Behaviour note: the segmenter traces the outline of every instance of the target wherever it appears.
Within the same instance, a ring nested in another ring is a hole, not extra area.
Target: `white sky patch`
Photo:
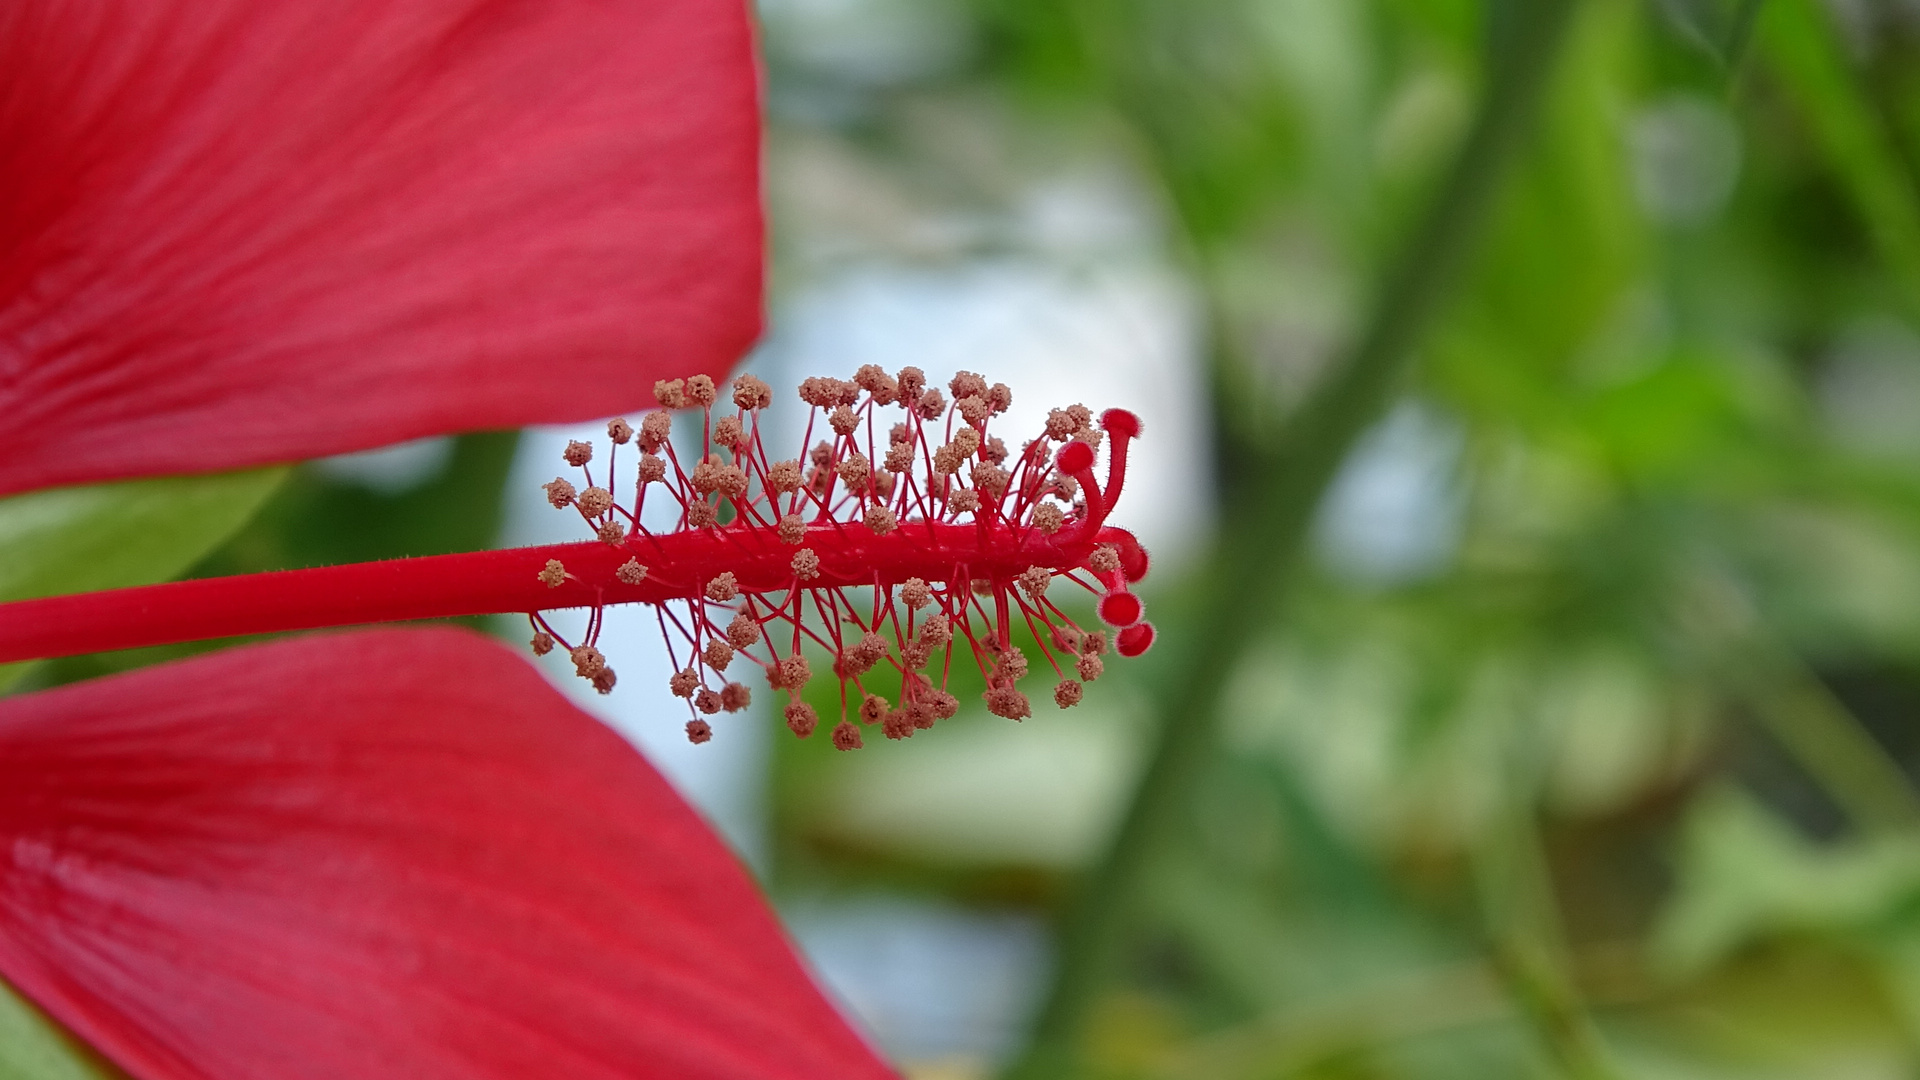
[[[800,292],[779,312],[777,332],[768,345],[775,367],[792,381],[805,374],[850,377],[858,366],[874,362],[891,372],[910,364],[924,369],[933,385],[943,386],[956,370],[971,370],[1012,387],[1015,405],[989,426],[1013,450],[1042,431],[1048,409],[1081,402],[1096,410],[1122,406],[1142,416],[1144,435],[1132,448],[1125,491],[1111,522],[1133,530],[1156,557],[1156,573],[1194,548],[1210,523],[1212,504],[1206,448],[1205,383],[1197,362],[1197,322],[1183,291],[1164,274],[1129,268],[1076,269],[1009,259],[924,269],[872,264],[841,271]],[[791,388],[777,386],[776,410],[791,400]]]
[[[1455,478],[1463,437],[1458,425],[1431,408],[1404,402],[1367,432],[1341,469],[1319,511],[1314,534],[1316,553],[1327,566],[1355,581],[1382,585],[1419,579],[1446,568],[1458,548],[1464,506]]]
[[[454,449],[454,437],[436,436],[353,453],[338,455],[313,461],[311,468],[328,478],[364,487],[384,495],[397,495],[424,485],[439,477],[450,463]]]
[[[973,911],[951,905],[887,896],[866,896],[788,905],[783,911],[793,934],[840,1005],[897,1061],[945,1065],[959,1075],[977,1075],[1004,1059],[1016,1045],[1049,963],[1045,925],[1032,915]]]
[[[599,647],[619,677],[612,694],[602,696],[577,675],[560,649],[536,661],[543,673],[581,708],[602,720],[639,748],[689,802],[701,811],[751,865],[763,866],[766,849],[765,795],[770,731],[765,707],[772,693],[757,676],[742,680],[754,691],[754,706],[742,712],[708,717],[714,732],[711,742],[697,746],[688,742],[684,728],[691,716],[686,700],[671,696],[667,683],[674,670],[652,605],[630,604],[607,607]],[[593,472],[604,481],[609,444],[604,423],[526,430],[509,476],[501,545],[522,546],[593,539],[591,532],[575,510],[556,510],[545,501],[538,485],[562,475],[580,485],[579,470],[566,466],[561,454],[570,438],[594,443]],[[639,451],[629,443],[618,456],[616,499],[630,508]],[[655,532],[669,531],[676,520],[671,500],[652,500],[642,521]],[[576,643],[587,616],[585,609],[546,614],[556,629]]]

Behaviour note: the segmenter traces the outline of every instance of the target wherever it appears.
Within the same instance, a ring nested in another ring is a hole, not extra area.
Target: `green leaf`
[[[74,592],[134,586],[168,580],[186,570],[243,526],[287,475],[288,469],[279,468],[208,476],[158,478],[46,490],[0,499],[0,603]],[[0,693],[24,676],[31,664],[0,665]]]
[[[1830,164],[1844,184],[1893,278],[1904,288],[1909,309],[1920,304],[1920,208],[1914,201],[1912,184],[1890,135],[1834,23],[1836,15],[1814,0],[1788,0],[1772,5],[1765,22],[1769,58],[1787,90],[1794,96]]]
[[[0,499],[0,602],[77,592],[142,585],[167,580],[185,571],[244,525],[287,475],[285,468],[205,476],[171,477],[46,490]],[[0,693],[24,675],[30,664],[0,665]]]
[[[0,1080],[122,1080],[126,1074],[100,1059],[7,985],[0,981]]]
[[[1501,199],[1492,231],[1436,340],[1430,370],[1445,394],[1467,413],[1537,422],[1554,416],[1567,399],[1565,385],[1619,321],[1625,301],[1640,284],[1654,250],[1646,219],[1635,203],[1628,154],[1629,74],[1636,64],[1633,7],[1595,4],[1585,11],[1569,36],[1567,56],[1542,104],[1544,122]]]
[[[1920,836],[1897,834],[1816,845],[1740,791],[1723,786],[1701,795],[1687,816],[1679,862],[1679,888],[1656,933],[1657,952],[1679,972],[1698,972],[1752,940],[1783,934],[1842,934],[1867,930],[1896,918],[1920,895]]]

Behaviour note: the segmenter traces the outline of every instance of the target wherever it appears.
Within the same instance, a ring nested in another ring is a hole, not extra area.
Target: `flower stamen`
[[[1093,593],[1101,620],[1122,629],[1121,652],[1142,651],[1153,635],[1128,584],[1145,574],[1145,554],[1130,534],[1104,525],[1123,484],[1128,444],[1141,430],[1133,414],[1111,409],[1098,418],[1082,404],[1050,411],[1044,431],[1016,456],[986,428],[1012,404],[1010,388],[961,371],[947,384],[954,406],[913,367],[892,375],[867,364],[850,381],[816,376],[800,383],[799,398],[812,409],[801,459],[769,460],[760,442],[758,413],[772,403],[772,389],[751,375],[733,381],[731,414],[714,416],[717,388],[704,376],[658,383],[659,410],[644,417],[637,437],[643,452],[633,511],[620,508],[589,472],[584,492],[562,479],[546,486],[550,503],[576,506],[610,545],[649,545],[649,566],[629,558],[614,576],[622,588],[596,595],[594,605],[633,599],[655,602],[698,662],[679,670],[670,687],[700,715],[743,708],[748,693],[742,684],[707,685],[703,672],[723,673],[737,654],[745,654],[792,698],[784,711],[790,728],[803,738],[817,728],[818,716],[798,696],[812,675],[802,647],[826,649],[846,707],[896,740],[954,714],[958,704],[944,686],[958,640],[988,675],[988,711],[1017,720],[1032,714],[1029,699],[1017,686],[1029,664],[1010,636],[1016,613],[1058,679],[1051,697],[1062,709],[1082,701],[1082,684],[1102,674],[1105,636],[1083,632],[1047,594],[1056,577]],[[701,407],[703,444],[688,475],[669,439],[672,408]],[[665,485],[682,510],[676,528],[658,535],[638,526],[640,498],[653,483]],[[899,676],[897,706],[867,683],[887,670]],[[847,750],[863,741],[843,714],[832,741]],[[877,412],[897,404],[904,417],[876,438]],[[572,442],[564,457],[583,469],[592,459],[592,446]],[[637,524],[625,541],[605,529],[615,512]],[[871,592],[870,612],[863,616],[847,593],[856,588]],[[1104,485],[1093,471],[1103,441],[1110,461]],[[688,736],[704,742],[712,727],[695,714]],[[616,446],[634,433],[618,420],[608,428]],[[939,686],[922,673],[941,654]],[[666,605],[686,603],[686,623]],[[785,644],[771,631],[785,625]]]

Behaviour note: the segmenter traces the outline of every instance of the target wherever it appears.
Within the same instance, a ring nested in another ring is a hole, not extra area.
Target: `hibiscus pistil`
[[[849,714],[899,740],[955,714],[959,703],[946,687],[956,653],[971,658],[985,676],[988,711],[1016,721],[1032,714],[1015,627],[1025,627],[1057,678],[1051,697],[1063,709],[1082,700],[1081,684],[1102,674],[1106,635],[1083,630],[1049,589],[1058,579],[1094,595],[1099,618],[1116,629],[1115,652],[1136,656],[1152,643],[1153,631],[1131,586],[1147,573],[1148,556],[1130,532],[1105,524],[1123,487],[1129,445],[1141,432],[1135,414],[1112,408],[1096,418],[1082,405],[1052,411],[1044,431],[1013,453],[989,428],[1012,403],[1011,389],[963,371],[948,383],[953,403],[911,366],[893,375],[869,364],[851,379],[809,378],[798,389],[810,410],[801,456],[775,459],[764,447],[760,414],[774,399],[768,384],[748,374],[731,383],[731,409],[719,406],[719,387],[703,374],[656,384],[657,409],[639,421],[611,420],[605,457],[590,442],[571,441],[562,456],[578,479],[559,476],[542,487],[550,505],[579,514],[594,541],[182,582],[0,605],[0,661],[354,623],[515,612],[529,615],[534,653],[566,649],[579,676],[609,694],[618,680],[598,645],[606,605],[637,602],[653,605],[676,669],[669,688],[688,703],[690,740],[711,738],[710,716],[747,707],[752,695],[727,669],[744,659],[790,697],[783,714],[796,736],[809,736],[820,720],[801,694],[812,673],[802,651],[824,652],[840,688],[841,714],[831,740],[844,750],[862,743]],[[701,410],[698,453],[685,462],[671,440],[674,409]],[[578,607],[589,613],[577,636],[556,629],[547,614]],[[659,532],[646,526],[648,501],[667,504],[672,525]],[[1104,484],[1093,471],[1103,443],[1109,460]],[[640,460],[622,471],[621,450],[631,445]]]

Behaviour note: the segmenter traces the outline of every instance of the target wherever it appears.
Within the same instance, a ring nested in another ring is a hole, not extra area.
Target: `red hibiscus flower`
[[[420,0],[303,5],[224,0],[20,1],[0,9],[0,491],[293,460],[442,432],[578,419],[634,406],[658,377],[725,369],[758,332],[760,264],[755,83],[747,15],[732,0]],[[746,875],[642,760],[481,637],[446,630],[315,636],[0,702],[0,976],[118,1067],[144,1077],[882,1077],[890,1074],[813,989]]]

